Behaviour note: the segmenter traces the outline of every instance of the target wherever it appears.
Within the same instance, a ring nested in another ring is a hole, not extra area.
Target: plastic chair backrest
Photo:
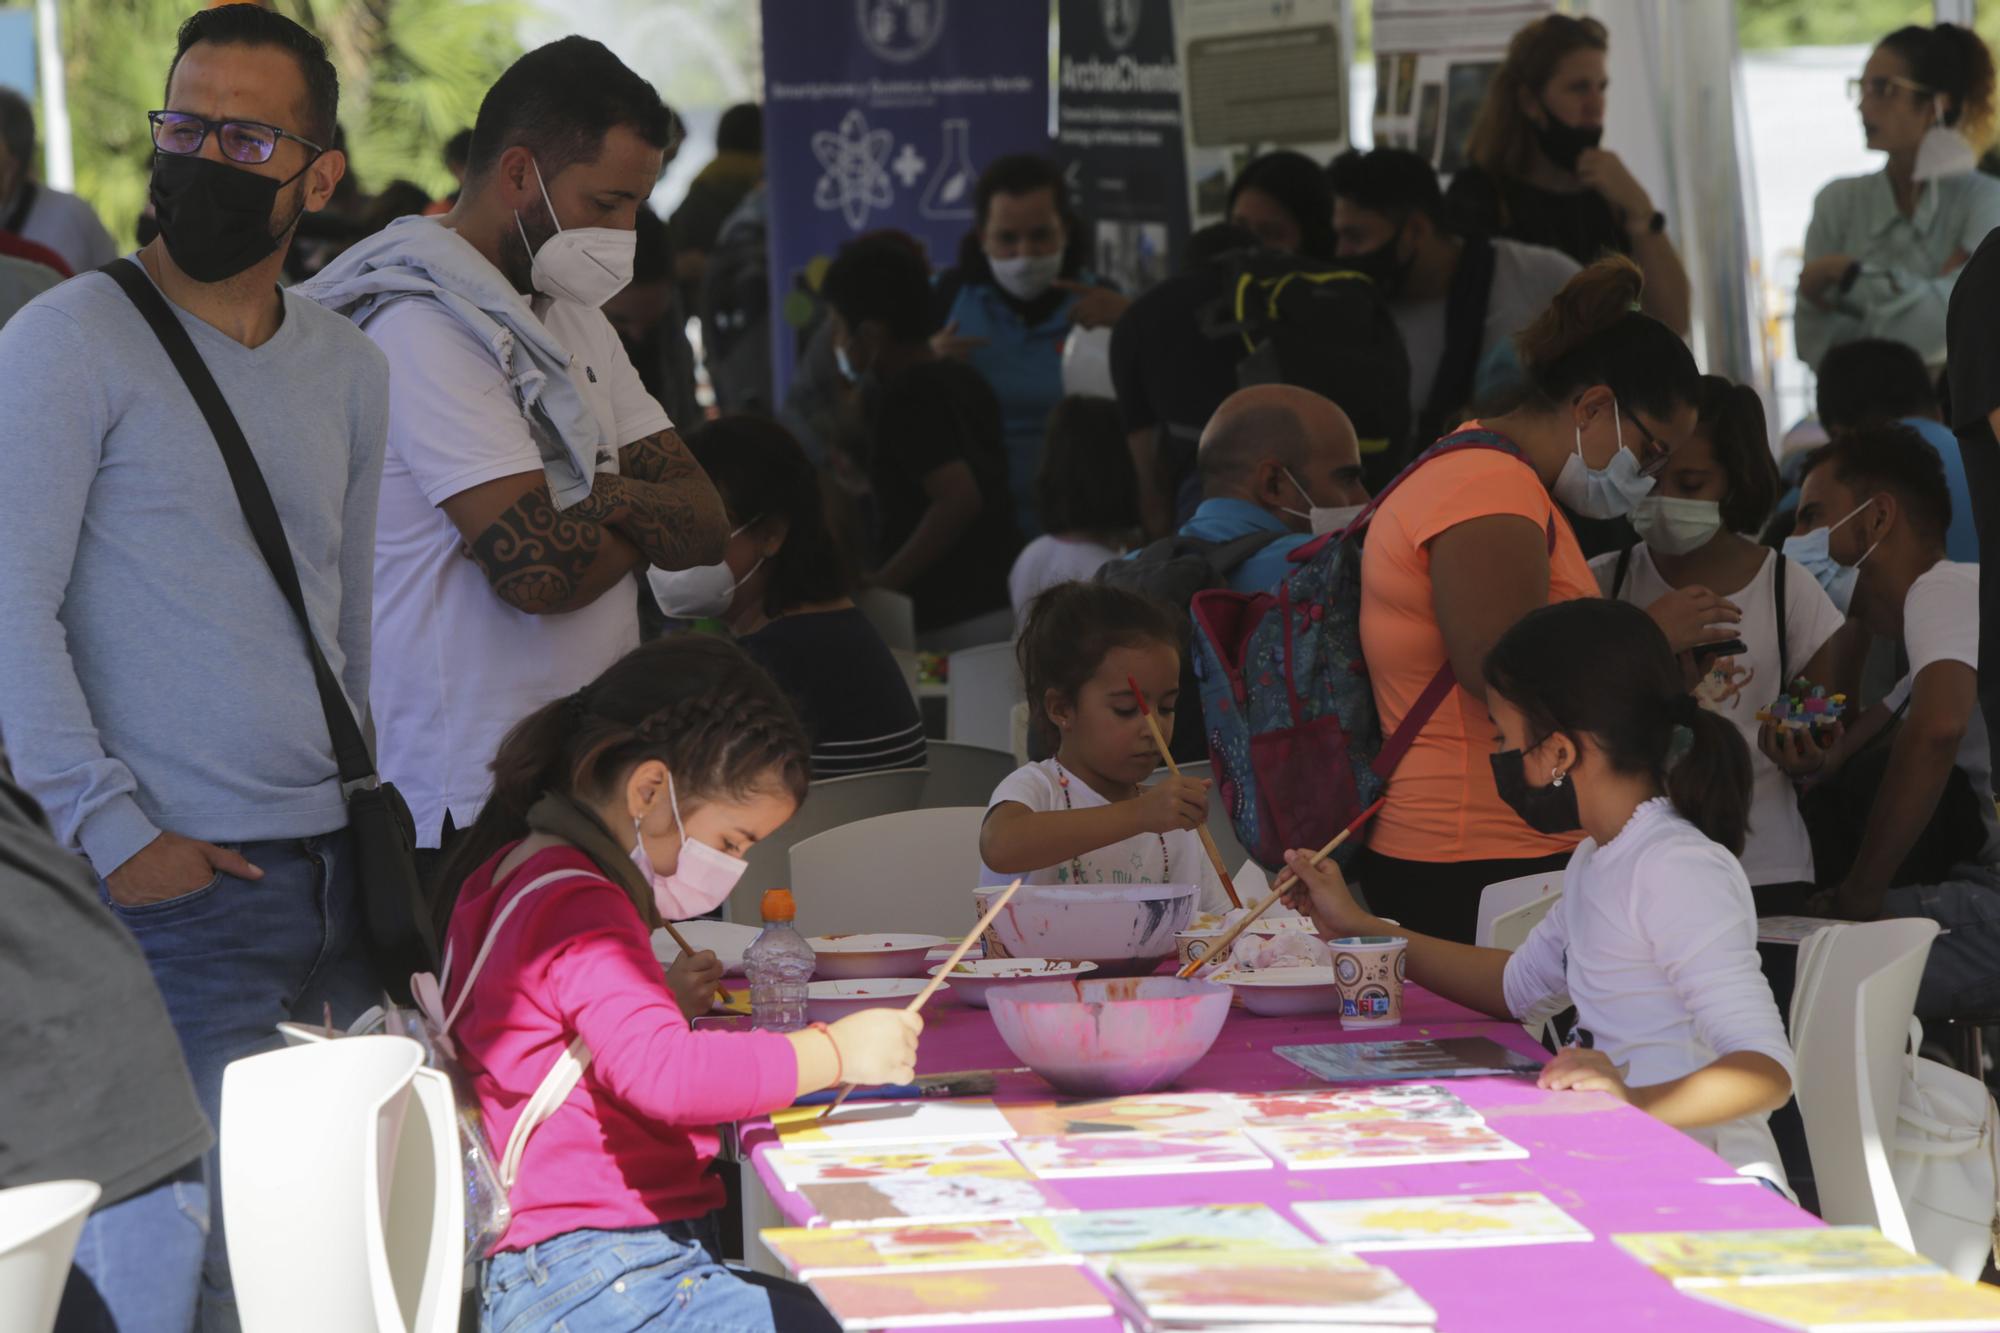
[[[399,1306],[411,1333],[456,1333],[460,1314],[465,1243],[465,1179],[457,1128],[457,1109],[450,1078],[440,1070],[424,1067],[416,1071],[397,1149],[383,1233]]]
[[[1480,947],[1516,948],[1545,913],[1534,914],[1513,944],[1497,943],[1494,936],[1495,925],[1500,917],[1545,899],[1551,904],[1560,898],[1563,886],[1562,872],[1555,872],[1521,877],[1491,884],[1482,890],[1478,908],[1474,943]]]
[[[1019,767],[1009,753],[977,745],[935,740],[927,744],[928,775],[921,798],[921,809],[977,805],[985,807],[998,785]]]
[[[813,782],[799,811],[768,838],[755,845],[747,855],[748,867],[725,908],[726,919],[755,926],[761,923],[760,902],[765,889],[790,886],[789,851],[797,843],[829,829],[884,814],[918,809],[928,774],[920,769],[856,775]]]
[[[1004,751],[1012,749],[1011,713],[1015,704],[1024,698],[1013,642],[1004,642],[957,650],[950,654],[947,667],[949,704],[946,739]]]
[[[1556,892],[1499,914],[1490,922],[1490,935],[1484,946],[1512,952],[1522,947],[1537,925],[1559,905],[1561,898],[1559,880]]]
[[[913,652],[917,649],[913,601],[908,595],[879,587],[871,587],[855,592],[853,600],[890,649]]]
[[[0,1312],[4,1312],[6,1327],[19,1333],[48,1333],[54,1325],[82,1229],[102,1192],[96,1183],[83,1180],[61,1180],[0,1189]]]
[[[367,1036],[298,1045],[234,1061],[225,1068],[222,1097],[222,1192],[231,1268],[243,1333],[402,1333],[409,1328],[399,1301],[384,1230],[385,1207],[395,1191],[396,1161],[423,1050],[407,1037]]]
[[[1873,1225],[1902,1246],[1915,1248],[1892,1175],[1885,1144],[1894,1137],[1914,1000],[1932,942],[1940,929],[1935,921],[1913,918],[1822,928],[1801,946],[1792,1004],[1791,1029],[1797,1073],[1796,1094],[1804,1125],[1823,1217],[1830,1224]]]
[[[927,809],[880,816],[827,831],[793,845],[789,860],[800,931],[805,935],[890,930],[958,937],[978,920],[972,895],[980,876],[978,836],[987,808],[983,805]]]

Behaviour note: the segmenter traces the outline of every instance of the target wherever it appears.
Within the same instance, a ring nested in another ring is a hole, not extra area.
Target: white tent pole
[[[36,0],[38,61],[38,73],[41,95],[40,137],[44,151],[44,179],[51,188],[64,191],[73,191],[75,183],[71,130],[67,104],[64,63],[61,49],[57,0]]]

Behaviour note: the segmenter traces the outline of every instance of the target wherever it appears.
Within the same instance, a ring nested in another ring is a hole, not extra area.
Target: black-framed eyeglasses
[[[1851,77],[1847,82],[1848,99],[1857,105],[1866,98],[1878,101],[1886,100],[1898,89],[1906,90],[1918,97],[1929,95],[1931,90],[1923,84],[1901,76]]]
[[[304,146],[315,159],[326,151],[319,145],[275,126],[248,120],[215,120],[193,113],[155,109],[148,114],[154,144],[159,151],[178,156],[187,156],[199,153],[211,133],[215,135],[223,156],[237,163],[260,164],[270,161],[280,140],[290,140]]]
[[[1621,414],[1631,420],[1640,433],[1644,444],[1641,454],[1641,476],[1653,479],[1665,470],[1672,452],[1671,448],[1663,441],[1634,413],[1625,412]]]

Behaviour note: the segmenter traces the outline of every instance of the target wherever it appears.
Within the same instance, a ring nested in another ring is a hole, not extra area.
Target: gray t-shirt
[[[251,536],[212,433],[143,316],[108,276],[87,273],[34,300],[0,330],[0,570],[0,725],[18,780],[47,811],[59,837],[106,875],[164,830],[217,843],[307,837],[346,825],[333,751],[299,627]],[[248,348],[185,312],[175,309],[240,423],[280,512],[318,641],[352,701],[366,700],[374,533],[387,415],[387,360],[348,320],[286,293],[281,329],[260,347]]]
[[[1483,396],[1519,376],[1518,364],[1512,357],[1511,338],[1541,314],[1580,266],[1562,251],[1495,237],[1495,263],[1480,354],[1480,371],[1475,382],[1475,395]],[[1390,312],[1401,333],[1411,362],[1410,390],[1412,410],[1421,415],[1429,400],[1445,347],[1447,299],[1442,297],[1419,301],[1391,301]]]
[[[214,1140],[182,1061],[181,1048],[135,937],[100,900],[89,866],[56,845],[31,800],[5,777],[5,758],[0,756],[0,947],[0,1068],[0,1188],[60,1179],[89,1179],[103,1186],[99,1207],[118,1202],[196,1160]]]

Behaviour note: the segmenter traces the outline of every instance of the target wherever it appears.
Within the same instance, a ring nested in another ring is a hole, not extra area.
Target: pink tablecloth
[[[1285,1170],[1059,1181],[1054,1186],[1069,1203],[1082,1209],[1264,1200],[1298,1226],[1302,1220],[1285,1205],[1302,1200],[1410,1196],[1505,1190],[1540,1190],[1596,1235],[1591,1243],[1369,1255],[1398,1273],[1437,1310],[1441,1333],[1546,1333],[1553,1329],[1693,1331],[1769,1329],[1773,1326],[1682,1296],[1610,1242],[1618,1232],[1818,1225],[1818,1221],[1760,1184],[1733,1175],[1722,1159],[1643,1113],[1596,1094],[1545,1093],[1525,1079],[1456,1079],[1447,1084],[1503,1134],[1530,1151],[1529,1158],[1496,1162],[1298,1172]],[[1314,1085],[1313,1079],[1271,1052],[1276,1045],[1479,1034],[1543,1055],[1518,1025],[1497,1023],[1411,987],[1403,1027],[1344,1033],[1331,1018],[1265,1019],[1234,1011],[1211,1052],[1175,1086],[1180,1090],[1263,1090]],[[919,1068],[924,1074],[1017,1066],[985,1011],[941,998],[928,1008]],[[742,1149],[787,1220],[803,1225],[812,1214],[803,1197],[784,1189],[767,1162],[777,1139],[767,1120],[744,1126]],[[998,1100],[1046,1100],[1052,1092],[1040,1078],[1021,1074],[1002,1080]],[[1117,1320],[1020,1325],[1049,1333],[1117,1333]]]

